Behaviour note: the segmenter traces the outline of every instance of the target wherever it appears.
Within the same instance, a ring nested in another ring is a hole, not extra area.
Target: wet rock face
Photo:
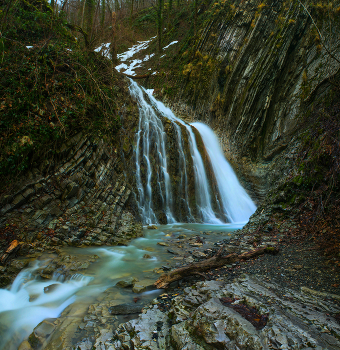
[[[339,313],[340,307],[333,295],[320,295],[303,287],[300,293],[271,284],[251,277],[245,277],[227,285],[222,281],[214,281],[200,282],[193,286],[185,289],[183,294],[174,298],[170,310],[166,312],[161,312],[156,305],[152,308],[144,311],[139,318],[120,325],[113,336],[113,340],[104,344],[103,349],[133,349],[137,348],[150,349],[244,349],[250,350],[275,349],[340,349],[340,325],[333,316]],[[258,319],[262,320],[261,326]]]
[[[297,145],[295,136],[300,132],[299,123],[310,107],[312,103],[323,97],[331,86],[327,80],[339,71],[339,63],[328,55],[315,37],[314,27],[310,19],[298,2],[286,2],[273,0],[268,2],[252,1],[233,2],[234,9],[226,7],[227,15],[215,14],[202,31],[200,41],[196,46],[199,53],[190,65],[192,70],[211,61],[216,67],[208,76],[202,74],[187,74],[184,85],[180,86],[182,103],[172,104],[179,116],[187,116],[186,120],[202,120],[208,123],[220,136],[227,157],[251,183],[256,194],[260,199],[289,168],[290,157],[294,157],[294,150]],[[327,19],[319,12],[312,10],[312,14],[325,38],[329,36],[326,23]],[[339,24],[335,20],[332,25],[337,37],[332,44],[336,57],[340,58]]]

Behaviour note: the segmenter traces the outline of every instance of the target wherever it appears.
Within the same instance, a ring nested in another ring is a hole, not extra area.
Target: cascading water
[[[140,87],[135,82],[131,81],[130,90],[131,95],[137,100],[139,106],[140,120],[135,152],[136,162],[136,176],[138,192],[138,199],[141,215],[145,224],[156,223],[160,220],[153,209],[155,205],[153,201],[157,188],[160,196],[165,204],[164,208],[168,224],[182,219],[181,215],[174,210],[173,205],[172,185],[170,179],[177,176],[181,178],[180,185],[182,189],[177,192],[183,194],[179,200],[186,203],[187,210],[186,221],[191,222],[195,221],[192,212],[197,211],[196,219],[205,223],[218,224],[225,222],[246,222],[256,209],[255,205],[238,181],[236,176],[231,167],[223,155],[216,137],[210,128],[200,123],[192,124],[199,133],[209,156],[214,178],[217,184],[220,202],[216,201],[215,211],[211,194],[209,182],[202,157],[200,153],[192,127],[175,116],[172,111],[159,101],[154,98],[150,92]],[[163,126],[162,119],[170,121],[176,133],[179,160],[177,174],[170,174],[167,167],[167,160],[170,156],[166,151],[167,137]],[[183,140],[182,129],[187,133],[188,147],[192,163],[195,185],[195,204],[196,208],[190,207],[188,189],[188,162],[184,150],[185,144]],[[151,156],[152,152],[158,155],[159,164],[155,164],[156,156]],[[141,165],[146,175],[141,176]],[[163,173],[161,179],[158,169]],[[157,185],[154,179],[157,173]],[[222,210],[220,214],[219,206]],[[151,157],[154,164],[150,161]],[[163,185],[162,178],[165,180]]]
[[[151,103],[156,108],[162,116],[170,120],[174,125],[178,126],[178,123],[184,126],[189,137],[189,147],[194,169],[195,181],[196,204],[198,208],[198,211],[203,222],[214,224],[222,224],[221,220],[217,218],[212,207],[208,181],[205,170],[202,158],[197,146],[196,139],[192,129],[190,125],[185,123],[174,115],[172,111],[161,102],[156,100],[148,91],[147,93]],[[178,134],[179,138],[182,138],[181,129],[178,127]],[[181,167],[177,171],[182,172]],[[185,167],[186,169],[186,162]]]
[[[172,194],[169,175],[167,168],[167,160],[165,148],[165,138],[166,136],[162,122],[157,116],[153,108],[145,101],[142,91],[134,81],[130,86],[130,93],[137,101],[139,105],[139,129],[137,133],[136,152],[135,156],[136,160],[136,177],[138,193],[138,201],[141,214],[146,224],[154,223],[158,221],[155,215],[152,204],[153,200],[152,195],[152,169],[150,149],[152,147],[155,152],[155,162],[158,157],[158,171],[156,171],[158,181],[159,191],[161,195],[163,207],[165,212],[168,223],[176,222],[172,214]],[[146,169],[144,177],[146,183],[143,184],[143,177],[141,171],[142,165]],[[139,153],[141,148],[142,154]]]
[[[91,277],[76,275],[65,281],[60,281],[57,277],[51,280],[43,281],[35,278],[34,274],[41,266],[41,261],[35,261],[32,267],[21,271],[16,278],[9,290],[4,289],[0,289],[0,350],[16,349],[18,344],[33,331],[34,327],[46,318],[55,318],[59,316],[62,311],[76,300],[75,293],[85,286],[91,281]],[[54,287],[51,291],[47,292],[47,288]]]
[[[224,213],[230,222],[246,222],[256,209],[255,205],[249,196],[239,182],[232,168],[224,156],[221,149],[217,138],[211,128],[204,124],[196,122],[191,124],[193,126],[198,130],[203,140],[206,149],[209,155],[211,163],[218,186],[218,188],[223,206]]]
[[[116,286],[117,282],[130,277],[137,277],[142,285],[151,285],[159,276],[155,269],[171,264],[173,256],[167,252],[167,248],[157,243],[166,242],[181,234],[187,237],[195,237],[204,231],[209,231],[209,239],[212,244],[220,240],[222,235],[226,240],[234,230],[241,228],[241,224],[208,225],[202,224],[180,224],[176,223],[168,225],[159,225],[157,229],[144,229],[144,237],[135,239],[127,246],[78,248],[72,247],[64,248],[63,256],[68,261],[74,261],[73,267],[81,265],[95,254],[97,258],[90,267],[68,278],[59,273],[55,272],[52,279],[43,278],[41,274],[49,264],[53,264],[55,256],[47,254],[34,261],[30,267],[22,270],[8,289],[0,289],[0,350],[17,350],[21,342],[29,337],[34,328],[42,321],[47,319],[48,325],[55,325],[56,329],[47,340],[47,349],[92,349],[92,346],[78,346],[85,337],[94,337],[90,325],[94,324],[100,327],[92,318],[93,314],[87,312],[93,304],[97,311],[106,305],[105,299],[114,305],[127,304],[144,306],[163,291],[149,290],[135,294],[131,288],[122,288]],[[126,321],[125,314],[122,319],[114,321],[114,326]],[[113,316],[107,324],[112,327]],[[48,334],[40,333],[42,339]],[[25,345],[19,349],[28,349]],[[88,333],[84,334],[87,328],[89,327]],[[75,328],[76,332],[68,331]],[[48,328],[48,333],[53,330]]]

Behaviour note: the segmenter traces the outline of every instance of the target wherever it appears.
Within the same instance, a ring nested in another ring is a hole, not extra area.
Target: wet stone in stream
[[[123,315],[141,313],[143,308],[143,306],[141,305],[125,304],[121,304],[119,305],[111,306],[109,309],[110,314],[115,315]]]

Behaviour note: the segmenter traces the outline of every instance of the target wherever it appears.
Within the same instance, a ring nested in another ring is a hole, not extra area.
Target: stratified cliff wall
[[[297,0],[294,2],[277,0],[264,2],[254,1],[215,3],[201,15],[203,26],[198,35],[199,39],[181,57],[179,61],[186,62],[182,67],[179,92],[174,99],[172,95],[169,102],[179,115],[188,120],[203,120],[212,126],[222,140],[225,154],[246,184],[248,181],[250,191],[259,202],[265,195],[291,168],[290,161],[295,158],[295,153],[300,142],[297,137],[302,130],[301,124],[317,102],[323,100],[339,77],[340,46],[339,21],[335,9],[340,5],[332,4],[331,10],[323,3],[312,5],[308,8],[316,24],[322,33],[323,42],[334,57],[332,58],[326,51],[310,17]]]
[[[135,186],[133,152],[134,139],[138,120],[138,108],[130,97],[126,86],[123,92],[125,99],[125,106],[120,110],[121,128],[113,137],[108,134],[103,137],[79,133],[64,143],[57,153],[56,159],[42,160],[40,167],[28,172],[25,178],[18,179],[14,188],[0,198],[0,256],[4,253],[10,242],[16,239],[21,245],[21,254],[39,252],[51,246],[79,246],[113,244],[125,244],[132,238],[142,236],[142,226],[135,198]],[[5,285],[14,272],[8,268],[0,280],[0,285]]]

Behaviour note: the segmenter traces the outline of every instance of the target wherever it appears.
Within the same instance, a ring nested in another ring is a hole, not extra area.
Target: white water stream
[[[203,140],[206,149],[209,155],[217,183],[223,205],[223,209],[226,216],[230,222],[247,222],[249,218],[256,210],[256,206],[239,182],[232,168],[224,156],[216,136],[210,127],[202,123],[197,122],[190,124],[198,130]]]
[[[69,254],[86,257],[95,254],[100,258],[81,274],[76,274],[72,277],[64,280],[62,276],[55,274],[51,281],[40,277],[39,269],[48,263],[51,258],[44,258],[32,262],[31,266],[19,273],[12,285],[9,289],[0,289],[0,350],[17,350],[21,342],[28,337],[35,327],[42,321],[51,318],[51,322],[62,314],[61,318],[78,317],[81,324],[83,318],[62,313],[68,306],[73,310],[81,309],[84,305],[92,305],[102,293],[110,288],[115,290],[112,294],[112,298],[117,304],[132,303],[135,296],[146,302],[163,292],[161,291],[148,291],[138,294],[132,292],[131,288],[114,288],[117,282],[130,276],[138,278],[140,282],[151,284],[160,276],[152,270],[172,262],[173,255],[166,252],[168,248],[156,244],[159,242],[176,237],[184,233],[187,237],[201,235],[203,231],[211,233],[205,238],[212,242],[227,238],[234,229],[242,228],[242,224],[214,225],[192,224],[173,224],[171,225],[162,225],[153,230],[144,229],[144,237],[133,240],[129,246],[84,248],[65,248],[65,254]],[[152,258],[143,258],[146,254]]]

